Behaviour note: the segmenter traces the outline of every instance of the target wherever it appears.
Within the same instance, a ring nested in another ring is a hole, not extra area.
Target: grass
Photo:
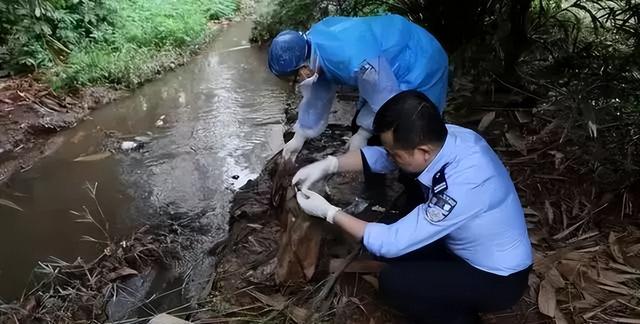
[[[215,20],[230,16],[234,13],[237,7],[236,0],[116,0],[110,4],[114,13],[111,26],[106,25],[95,32],[99,36],[94,40],[86,42],[74,49],[63,64],[56,66],[48,72],[48,79],[54,89],[69,89],[97,85],[109,85],[122,88],[131,88],[150,78],[162,71],[179,63],[199,46],[211,38],[212,32],[207,23],[211,20]]]

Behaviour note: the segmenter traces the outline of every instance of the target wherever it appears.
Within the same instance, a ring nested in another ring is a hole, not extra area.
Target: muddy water
[[[289,95],[286,84],[272,76],[265,67],[264,52],[247,46],[250,24],[238,23],[226,28],[212,47],[189,64],[137,90],[130,96],[99,109],[76,128],[59,134],[50,144],[58,150],[28,170],[15,176],[0,189],[0,198],[11,200],[23,208],[21,212],[0,205],[0,295],[5,301],[19,297],[37,263],[51,255],[71,262],[77,256],[91,258],[101,250],[96,244],[79,240],[84,234],[100,239],[100,234],[92,224],[75,222],[70,210],[80,210],[85,205],[99,219],[99,213],[84,187],[85,183],[97,184],[97,197],[109,225],[109,231],[116,235],[125,235],[142,224],[187,221],[196,222],[205,227],[207,234],[193,239],[194,249],[185,252],[185,264],[181,265],[194,277],[206,274],[209,262],[202,252],[226,232],[226,210],[234,189],[257,175],[268,157],[282,146],[283,105]],[[149,136],[151,140],[141,151],[120,152],[101,160],[86,162],[73,162],[76,157],[98,151],[104,143],[104,130],[113,130],[121,134]],[[164,114],[163,127],[157,127],[156,123]]]

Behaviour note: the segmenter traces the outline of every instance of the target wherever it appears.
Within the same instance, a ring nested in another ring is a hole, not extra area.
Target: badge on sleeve
[[[448,163],[444,165],[433,175],[432,182],[431,198],[427,204],[425,214],[425,218],[432,223],[438,223],[445,219],[455,207],[458,202],[444,192],[448,189],[448,186],[445,175],[445,170],[448,165]]]
[[[453,210],[457,204],[457,201],[445,193],[440,193],[432,196],[430,200],[427,204],[425,213],[425,217],[428,221],[432,223],[436,223],[440,222],[446,218]]]

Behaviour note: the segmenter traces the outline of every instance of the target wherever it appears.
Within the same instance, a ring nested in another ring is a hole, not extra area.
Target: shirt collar
[[[436,155],[436,156],[417,178],[418,181],[424,185],[430,187],[432,186],[432,181],[434,174],[440,170],[444,165],[451,161],[455,144],[455,139],[453,134],[449,131],[446,138],[444,143],[440,150]]]

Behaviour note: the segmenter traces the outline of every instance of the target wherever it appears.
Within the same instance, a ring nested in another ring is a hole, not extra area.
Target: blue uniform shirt
[[[450,250],[476,268],[499,275],[505,276],[524,269],[533,263],[532,251],[522,207],[513,183],[506,169],[498,157],[482,137],[470,130],[455,125],[447,125],[448,135],[442,149],[417,179],[427,190],[427,200],[394,224],[369,223],[365,228],[364,244],[371,253],[385,257],[396,257],[420,248],[443,237]],[[363,147],[362,152],[372,172],[385,173],[394,170],[395,166],[382,147]]]
[[[331,87],[328,83],[335,85],[344,85],[358,88],[360,95],[358,107],[361,111],[356,121],[359,126],[371,131],[374,115],[385,101],[401,91],[415,89],[425,93],[436,105],[442,113],[445,105],[448,77],[448,56],[436,39],[421,27],[398,15],[383,15],[367,17],[328,17],[313,25],[306,35],[311,45],[311,54],[310,65],[320,70],[320,77],[311,89],[314,99],[310,100],[303,100],[299,106],[299,117],[294,129],[308,137],[314,137],[320,134],[325,128],[335,92],[325,91]]]

